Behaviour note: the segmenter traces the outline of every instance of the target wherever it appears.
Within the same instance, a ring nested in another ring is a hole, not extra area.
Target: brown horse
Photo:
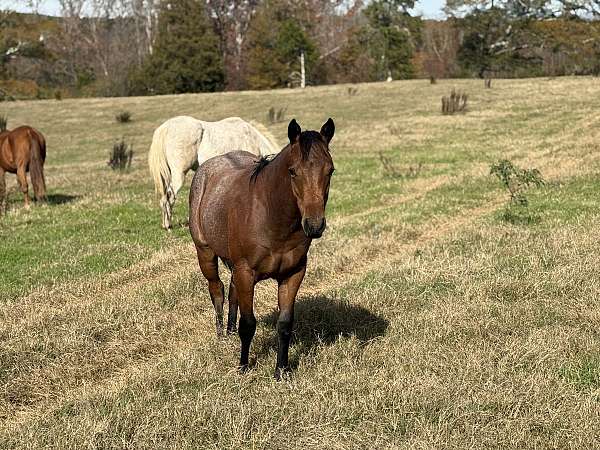
[[[257,162],[256,157],[250,153],[239,151],[212,158],[200,166],[193,179],[190,195],[190,231],[196,247],[200,268],[208,283],[208,288],[216,314],[217,335],[223,334],[223,316],[224,288],[218,274],[218,257],[222,260],[232,272],[229,295],[228,333],[235,332],[238,306],[240,311],[239,334],[241,341],[240,369],[247,369],[251,342],[256,330],[256,321],[253,311],[254,286],[258,281],[269,278],[277,280],[279,313],[277,325],[279,341],[275,377],[279,378],[288,368],[288,350],[293,326],[295,297],[305,274],[308,250],[313,239],[320,237],[326,228],[325,211],[331,178],[334,168],[328,147],[335,130],[333,119],[329,119],[319,131],[303,131],[294,119],[288,126],[289,144],[273,159],[263,158]]]
[[[6,209],[6,195],[5,172],[15,173],[24,196],[25,207],[29,207],[28,184],[26,174],[29,170],[36,201],[46,200],[46,189],[43,168],[46,155],[46,144],[43,135],[32,127],[22,126],[13,130],[0,133],[0,216]]]

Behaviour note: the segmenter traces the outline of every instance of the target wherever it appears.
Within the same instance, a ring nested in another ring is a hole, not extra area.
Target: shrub
[[[524,206],[528,206],[528,201],[524,193],[526,189],[532,186],[539,187],[543,186],[545,182],[540,171],[536,168],[530,169],[522,169],[516,166],[510,160],[501,160],[491,166],[490,175],[496,175],[507,190],[510,196],[509,203]]]
[[[7,130],[8,120],[7,116],[0,116],[0,132]]]
[[[436,84],[437,82],[436,78],[434,76],[430,76],[430,84]]]
[[[496,176],[509,193],[509,201],[501,217],[504,221],[516,224],[532,224],[540,219],[530,215],[526,208],[530,204],[524,192],[531,187],[540,187],[546,184],[540,171],[536,168],[530,169],[521,169],[508,160],[501,160],[491,166],[490,174]]]
[[[108,164],[113,170],[124,170],[131,167],[132,160],[133,156],[133,146],[130,144],[128,145],[123,138],[114,144],[112,150]]]
[[[459,112],[465,112],[467,107],[467,103],[468,97],[466,93],[457,92],[454,88],[449,96],[442,97],[442,113],[447,115],[452,114]]]
[[[127,111],[122,111],[116,115],[116,121],[119,123],[127,123],[131,121],[131,113]]]
[[[280,108],[276,110],[274,107],[271,107],[267,113],[267,117],[268,121],[272,124],[280,122],[285,121],[285,114],[287,110],[287,108]]]
[[[62,100],[62,91],[58,89],[54,91],[54,96],[55,100],[60,101]]]

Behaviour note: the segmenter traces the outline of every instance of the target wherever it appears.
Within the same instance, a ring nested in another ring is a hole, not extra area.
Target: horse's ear
[[[327,143],[329,144],[329,143],[333,137],[335,132],[335,126],[334,122],[330,117],[325,124],[321,127],[320,134],[325,138]]]
[[[301,129],[299,125],[294,118],[289,122],[288,129],[288,136],[289,140],[292,144],[297,140],[301,133]]]

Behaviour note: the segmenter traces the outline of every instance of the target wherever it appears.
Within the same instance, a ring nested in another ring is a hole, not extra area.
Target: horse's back
[[[198,163],[202,164],[209,159],[218,155],[222,155],[237,150],[248,152],[256,156],[264,155],[273,153],[274,144],[250,123],[238,117],[231,117],[215,122],[202,122],[205,130],[198,152]]]

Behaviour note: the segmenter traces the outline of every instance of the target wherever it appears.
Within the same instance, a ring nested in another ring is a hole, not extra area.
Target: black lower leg
[[[240,337],[241,343],[240,369],[245,370],[247,369],[249,361],[249,354],[251,342],[255,333],[256,329],[256,319],[252,316],[247,316],[241,315],[239,325],[239,330],[238,332]]]
[[[237,325],[238,299],[234,284],[230,283],[228,298],[229,306],[228,310],[228,314],[227,333],[229,334],[234,333],[237,329],[236,325]]]
[[[289,370],[289,364],[288,359],[289,347],[291,339],[293,323],[293,318],[286,314],[284,317],[280,317],[277,323],[278,339],[278,344],[277,363],[275,371],[275,377],[279,379],[282,374],[283,373]]]

